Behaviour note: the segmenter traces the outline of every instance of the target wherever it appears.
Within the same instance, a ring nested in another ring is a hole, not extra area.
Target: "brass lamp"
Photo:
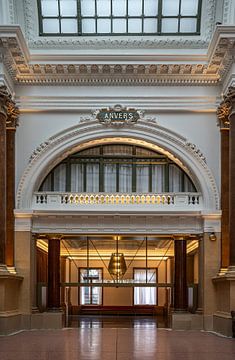
[[[114,253],[112,253],[109,263],[108,268],[109,273],[112,275],[116,276],[117,279],[124,275],[127,269],[126,263],[125,261],[124,254],[118,252],[118,236],[116,239],[116,252]]]

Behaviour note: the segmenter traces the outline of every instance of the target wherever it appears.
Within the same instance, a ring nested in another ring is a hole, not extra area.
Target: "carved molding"
[[[132,232],[143,234],[173,234],[177,233],[182,234],[198,234],[203,232],[203,219],[201,215],[196,214],[189,210],[187,216],[178,213],[169,215],[154,212],[146,214],[145,212],[138,214],[128,213],[130,214],[123,214],[103,213],[98,210],[95,214],[83,213],[71,214],[65,220],[66,212],[60,213],[54,211],[46,214],[37,210],[32,219],[32,231],[36,233],[46,233],[52,234],[56,231],[65,234],[86,234],[91,233],[123,234],[134,233]],[[16,231],[20,231],[22,226],[20,222],[21,219],[16,217]]]
[[[200,160],[206,164],[207,162],[206,163],[206,158],[202,152],[201,151],[195,144],[188,142],[187,141],[186,145]]]

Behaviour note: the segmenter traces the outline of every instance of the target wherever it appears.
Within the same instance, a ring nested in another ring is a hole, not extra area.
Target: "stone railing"
[[[172,209],[177,208],[177,210],[186,210],[191,209],[200,210],[202,207],[202,195],[199,193],[185,193],[145,194],[126,194],[118,193],[114,194],[102,193],[66,193],[44,192],[34,193],[33,205],[33,209],[46,209],[50,210],[55,209],[64,209],[69,210],[80,209],[80,208],[89,210],[90,209],[111,209],[113,205],[117,209],[136,208],[149,208],[154,209],[163,208]]]

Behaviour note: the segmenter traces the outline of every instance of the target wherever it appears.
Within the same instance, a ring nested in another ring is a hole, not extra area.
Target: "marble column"
[[[220,272],[223,273],[228,268],[229,264],[229,227],[229,116],[231,109],[231,103],[225,100],[221,104],[217,110],[218,124],[220,128],[221,138],[221,190],[221,208],[222,212],[221,221],[221,268]]]
[[[203,238],[201,235],[198,239],[198,245],[199,243],[198,250],[198,306],[197,311],[198,313],[202,313],[203,311],[203,300],[204,290],[203,292],[204,286],[204,281],[203,277],[204,267],[204,249]]]
[[[7,165],[6,170],[6,264],[8,267],[14,267],[14,219],[15,197],[15,137],[16,127],[18,124],[19,111],[14,102],[9,100],[8,105],[8,113],[6,127],[6,138],[7,142],[6,147],[6,161]]]
[[[18,121],[19,111],[7,90],[6,86],[0,86],[0,175],[0,191],[1,195],[0,210],[0,268],[5,271],[7,270],[6,265],[13,267],[14,265],[14,212],[15,186],[15,142],[14,144],[15,129]]]
[[[59,311],[61,306],[60,299],[60,237],[58,236],[52,236],[48,237],[48,311]]]
[[[1,196],[0,207],[0,271],[7,271],[6,264],[6,258],[5,254],[6,250],[6,131],[7,109],[8,93],[5,86],[0,86],[0,192]]]
[[[175,257],[175,261],[174,284],[174,311],[187,311],[188,306],[187,285],[187,243],[185,239],[183,238],[177,238],[174,242]]]
[[[234,224],[235,214],[235,87],[230,87],[226,99],[230,103],[231,107],[229,118],[230,127],[229,136],[229,240],[230,238],[229,247],[229,271],[235,274],[235,228]]]

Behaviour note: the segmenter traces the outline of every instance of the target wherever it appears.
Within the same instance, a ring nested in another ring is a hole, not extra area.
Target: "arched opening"
[[[40,185],[39,191],[46,192],[53,192],[104,193],[149,193],[196,192],[196,187],[186,173],[172,160],[167,155],[145,147],[120,143],[100,145],[87,148],[71,154],[54,167]]]
[[[52,234],[60,240],[60,251],[62,295],[61,300],[72,312],[87,311],[123,311],[125,306],[127,311],[151,311],[151,317],[157,311],[168,312],[169,307],[173,306],[173,282],[175,270],[175,250],[178,251],[177,260],[184,258],[190,270],[187,276],[180,274],[177,279],[184,277],[184,302],[177,305],[188,309],[189,302],[185,305],[186,298],[190,299],[191,309],[195,309],[195,293],[186,285],[198,285],[198,257],[199,235],[202,231],[200,212],[204,209],[215,209],[218,204],[218,194],[213,177],[204,159],[197,149],[180,136],[154,124],[143,122],[132,128],[124,128],[117,130],[105,128],[95,122],[80,124],[50,139],[35,152],[19,186],[18,197],[18,207],[22,209],[28,207],[36,211],[32,228],[37,237],[38,265],[38,283],[41,287],[41,304],[43,299],[48,274],[56,271],[46,266],[50,242],[53,242]],[[119,251],[124,254],[129,270],[118,285],[107,270],[111,255],[115,252],[115,240],[119,237]],[[134,297],[138,292],[137,280],[145,275],[146,282],[141,284],[146,293],[138,297],[145,299],[150,288],[157,289],[155,297],[149,295],[155,303],[139,305]],[[120,168],[127,163],[130,175],[121,179]],[[87,177],[92,173],[93,185],[87,188]],[[127,188],[121,188],[120,183],[125,183],[129,181]],[[182,242],[182,247],[175,249],[177,241]],[[118,300],[122,302],[109,304],[110,299]],[[162,174],[158,184],[157,177],[158,173]],[[149,276],[154,278],[154,283],[149,282]],[[92,166],[100,172],[91,171]],[[184,193],[193,193],[185,198]],[[128,298],[126,305],[121,301]],[[127,297],[122,293],[130,291]],[[55,187],[55,177],[57,177],[57,187]],[[89,172],[84,171],[88,164]],[[177,199],[177,191],[180,195]]]

